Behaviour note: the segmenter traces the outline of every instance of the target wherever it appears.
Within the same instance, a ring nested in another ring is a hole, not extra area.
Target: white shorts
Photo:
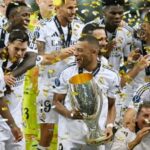
[[[60,139],[59,137],[57,150],[105,150],[105,146],[104,145],[100,146],[92,146],[84,144],[75,143],[69,140],[65,139]]]
[[[15,139],[11,132],[11,130],[6,129],[2,127],[0,127],[0,150],[26,150],[25,145],[25,141],[24,137],[20,142],[15,143],[15,141],[14,143]]]
[[[53,100],[53,91],[49,89],[50,90],[45,90],[45,88],[43,87],[38,88],[40,89],[39,96],[38,94],[37,101],[37,117],[38,123],[57,123],[58,121],[58,114],[54,109],[52,106]]]

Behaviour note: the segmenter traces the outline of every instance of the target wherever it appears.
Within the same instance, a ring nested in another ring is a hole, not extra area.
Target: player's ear
[[[99,48],[96,46],[92,46],[92,53],[94,54],[98,54],[99,52]]]

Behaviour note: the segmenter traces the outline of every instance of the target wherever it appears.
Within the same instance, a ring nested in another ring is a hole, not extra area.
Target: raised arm
[[[53,64],[67,58],[71,56],[73,56],[75,49],[74,47],[67,47],[69,48],[65,48],[61,50],[58,52],[54,52],[50,54],[46,54],[42,55],[43,59],[42,64],[45,65]]]
[[[121,87],[123,87],[127,84],[125,83],[130,83],[140,72],[150,65],[150,60],[149,62],[150,55],[144,55],[146,56],[141,56],[139,60],[133,67],[129,72],[121,76]]]
[[[23,60],[18,66],[17,68],[12,71],[12,75],[15,77],[19,76],[23,74],[28,70],[35,66],[36,62],[37,54],[34,52],[27,52]]]

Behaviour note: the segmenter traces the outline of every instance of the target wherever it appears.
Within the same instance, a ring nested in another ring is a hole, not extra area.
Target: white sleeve
[[[116,73],[115,72],[114,77],[111,83],[110,82],[110,86],[108,90],[108,97],[112,98],[116,98],[117,93],[119,93],[120,89],[120,78],[118,74]]]
[[[2,69],[0,67],[0,97],[3,97],[4,95],[5,89],[6,91],[5,84],[4,77]]]
[[[65,72],[62,72],[60,76],[60,77],[55,79],[55,84],[56,88],[54,89],[54,93],[62,94],[66,94],[68,90],[68,84],[66,83],[68,83],[66,79]]]

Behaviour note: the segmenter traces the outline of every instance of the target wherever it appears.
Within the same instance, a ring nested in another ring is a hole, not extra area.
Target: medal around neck
[[[73,76],[69,81],[69,87],[71,91],[72,95],[71,93],[71,104],[73,109],[79,110],[83,117],[83,120],[87,126],[89,132],[86,138],[86,140],[87,144],[92,145],[99,145],[103,144],[106,139],[106,137],[104,133],[100,128],[98,124],[99,120],[99,117],[101,113],[103,101],[102,94],[101,90],[97,90],[99,89],[94,79],[93,80],[93,75],[89,73],[84,73]]]

